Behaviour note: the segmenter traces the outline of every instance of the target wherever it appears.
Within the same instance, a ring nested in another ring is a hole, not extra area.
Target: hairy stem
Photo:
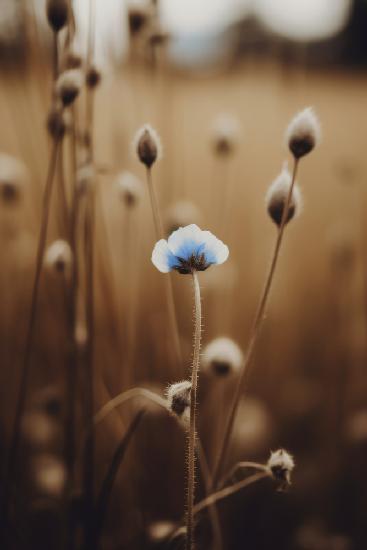
[[[298,160],[295,160],[293,170],[291,184],[282,214],[282,219],[279,228],[270,266],[255,317],[250,335],[245,357],[233,398],[220,450],[213,477],[213,487],[216,488],[227,456],[228,450],[238,406],[244,387],[245,377],[247,373],[247,368],[250,362],[260,331],[264,317],[267,304],[278,260],[291,201],[298,165]]]
[[[197,271],[193,269],[192,275],[194,290],[195,314],[194,343],[194,348],[191,381],[190,408],[190,422],[188,438],[188,479],[186,521],[187,532],[186,539],[186,550],[192,550],[194,547],[194,522],[193,513],[195,489],[195,458],[196,436],[196,407],[198,383],[201,337],[201,322],[202,318],[200,289]]]

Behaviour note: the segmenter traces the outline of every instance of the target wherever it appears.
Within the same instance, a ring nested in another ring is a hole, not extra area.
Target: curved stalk
[[[251,359],[260,331],[264,317],[267,304],[278,260],[291,201],[298,165],[297,158],[294,162],[291,185],[288,194],[282,214],[281,224],[280,224],[270,266],[258,307],[250,335],[249,343],[232,402],[218,459],[214,472],[213,479],[213,487],[216,487],[227,456],[231,436],[239,402],[244,388],[245,376],[247,373],[247,368]]]

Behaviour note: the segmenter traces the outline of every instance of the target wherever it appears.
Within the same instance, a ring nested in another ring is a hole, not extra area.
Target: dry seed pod
[[[135,136],[134,142],[135,146],[135,150],[139,160],[149,169],[155,162],[161,158],[161,144],[160,139],[157,133],[150,125],[146,124],[138,130]]]
[[[3,202],[7,204],[14,204],[20,199],[24,183],[25,170],[21,162],[15,158],[5,153],[0,153],[0,196]]]
[[[41,454],[33,458],[32,468],[34,476],[34,482],[36,487],[40,493],[56,497],[60,497],[63,492],[66,480],[66,472],[64,464],[55,456],[47,454]]]
[[[312,151],[319,142],[320,140],[321,133],[319,121],[312,108],[308,107],[296,115],[291,121],[286,132],[286,139],[290,150],[296,159],[298,159]]]
[[[66,241],[62,240],[56,240],[47,250],[45,256],[45,265],[47,269],[56,273],[61,274],[66,274],[70,272],[72,261],[72,254],[70,246]]]
[[[170,235],[174,231],[180,228],[194,223],[195,224],[200,225],[201,216],[200,212],[197,206],[193,203],[189,201],[184,200],[176,202],[168,208],[166,215],[166,220],[167,234]]]
[[[61,139],[64,137],[67,127],[64,114],[62,109],[57,107],[53,107],[49,113],[47,119],[47,129],[49,134],[54,140]]]
[[[96,87],[100,84],[101,80],[101,73],[96,67],[92,66],[87,70],[86,77],[86,83],[87,87],[92,89]]]
[[[66,54],[65,59],[65,68],[68,69],[79,69],[81,68],[83,64],[83,60],[82,56],[74,51],[71,50]]]
[[[240,129],[240,125],[237,119],[233,116],[229,114],[220,114],[215,118],[212,128],[212,135],[211,139],[214,151],[219,156],[228,156],[235,150],[239,137]]]
[[[275,480],[279,481],[282,485],[282,487],[290,485],[291,481],[290,477],[295,465],[293,458],[287,451],[283,449],[279,449],[278,451],[272,452],[268,461],[267,466],[272,475]]]
[[[202,358],[202,371],[216,377],[226,377],[239,372],[244,360],[243,354],[239,346],[232,339],[225,337],[220,337],[213,340],[204,348]]]
[[[187,380],[170,385],[167,389],[166,394],[167,402],[169,410],[187,425],[190,413],[191,391],[191,382]]]
[[[142,196],[144,187],[140,179],[130,172],[124,170],[117,178],[115,185],[120,197],[123,199],[127,207],[131,207],[135,206]]]
[[[158,521],[150,523],[147,528],[148,537],[151,542],[155,544],[164,542],[174,531],[177,525],[174,522],[166,520],[167,521]]]
[[[76,179],[76,189],[79,194],[84,194],[93,188],[95,180],[95,171],[93,165],[88,163],[78,169]]]
[[[82,72],[78,69],[69,69],[61,73],[56,83],[56,92],[65,108],[70,105],[74,102],[78,95],[82,87],[83,81]]]
[[[291,185],[292,179],[287,167],[285,163],[283,167],[282,171],[270,186],[266,195],[266,204],[269,215],[275,224],[280,227],[285,206]],[[298,215],[301,209],[302,203],[301,193],[296,183],[293,188],[292,195],[288,211],[287,218],[285,221],[286,224],[294,217]]]
[[[48,21],[50,25],[54,32],[58,32],[67,24],[68,18],[68,4],[67,0],[47,0],[47,4],[46,9]]]
[[[138,34],[146,25],[150,17],[150,13],[148,9],[143,6],[135,6],[131,5],[128,9],[128,20],[129,28],[131,36]]]

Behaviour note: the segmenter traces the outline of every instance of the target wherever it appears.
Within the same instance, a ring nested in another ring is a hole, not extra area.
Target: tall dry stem
[[[218,458],[213,476],[213,488],[216,488],[228,453],[231,436],[239,402],[244,390],[245,377],[247,373],[247,368],[251,360],[264,318],[266,308],[279,256],[290,205],[299,161],[296,159],[294,163],[291,183],[288,194],[282,214],[281,224],[280,224],[270,265],[261,297],[259,303],[250,335],[245,357],[233,398]]]

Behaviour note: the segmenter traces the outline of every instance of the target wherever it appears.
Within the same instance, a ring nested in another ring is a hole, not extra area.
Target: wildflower
[[[204,348],[202,356],[202,366],[203,370],[212,375],[222,377],[233,374],[239,371],[243,363],[243,355],[240,348],[232,339],[225,337],[220,337],[213,340]]]
[[[45,264],[49,269],[59,273],[63,274],[67,273],[70,269],[72,261],[72,253],[69,245],[66,241],[62,240],[57,240],[47,249],[45,256]]]
[[[172,270],[176,270],[182,274],[188,274],[194,271],[205,271],[210,265],[217,264],[221,264],[227,260],[229,253],[228,247],[223,242],[218,239],[209,231],[202,231],[196,224],[192,224],[179,229],[171,234],[168,240],[162,239],[157,242],[153,250],[152,257],[152,262],[159,271],[166,273]]]
[[[298,159],[307,154],[319,143],[321,134],[319,121],[312,108],[308,107],[296,115],[291,121],[286,132],[286,139],[290,150],[296,159]]]
[[[68,106],[74,102],[80,91],[82,86],[83,82],[82,72],[78,69],[69,69],[61,73],[56,83],[56,91],[58,96],[61,100],[64,106]]]
[[[166,215],[166,224],[169,229],[169,234],[176,230],[189,224],[198,222],[200,218],[200,212],[197,206],[193,203],[189,201],[183,200],[175,203],[168,208]]]
[[[67,0],[47,0],[47,5],[46,10],[49,23],[54,32],[58,32],[67,24],[68,18],[68,4]]]
[[[143,193],[143,186],[141,181],[135,175],[127,171],[123,171],[118,177],[115,184],[119,194],[124,201],[126,206],[130,207],[135,206],[141,197]]]
[[[189,415],[191,396],[191,382],[187,380],[170,385],[167,389],[166,393],[168,408],[169,410],[180,419],[187,420]]]
[[[5,153],[0,153],[0,195],[2,200],[6,203],[15,203],[20,197],[24,182],[24,176],[25,170],[21,162],[15,158]]]
[[[157,160],[160,160],[162,152],[161,142],[159,137],[157,133],[150,125],[146,124],[137,131],[134,141],[135,149],[139,160],[149,169]]]
[[[212,140],[214,151],[217,155],[224,156],[231,154],[234,150],[238,140],[240,128],[238,121],[234,116],[227,114],[220,114],[215,120],[212,129]]]
[[[292,180],[290,173],[285,162],[281,172],[271,185],[266,195],[267,210],[274,223],[279,227],[281,224],[283,212],[286,203]],[[302,199],[301,198],[301,193],[296,183],[293,188],[292,195],[288,211],[287,218],[284,223],[287,223],[300,212]]]
[[[267,466],[273,478],[281,483],[282,488],[288,485],[290,485],[291,481],[290,477],[295,465],[293,458],[287,451],[283,449],[279,449],[278,451],[272,452],[268,461]]]
[[[87,87],[92,88],[94,88],[98,86],[101,80],[101,74],[99,70],[95,67],[93,66],[88,69],[88,70],[86,74],[86,83]]]

